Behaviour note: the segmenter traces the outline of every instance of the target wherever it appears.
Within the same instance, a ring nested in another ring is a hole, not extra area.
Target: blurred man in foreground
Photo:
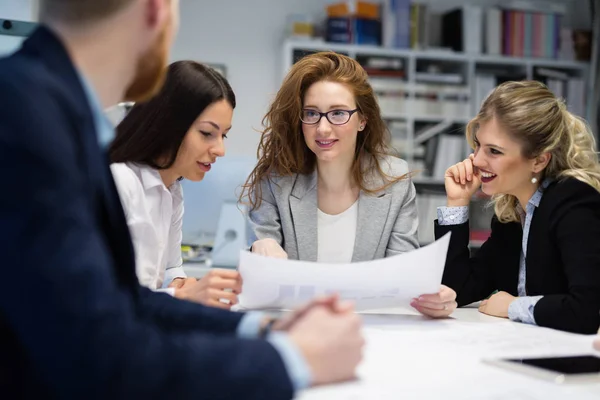
[[[0,293],[0,393],[11,398],[36,398],[113,399],[124,398],[229,399],[287,399],[305,387],[351,379],[361,358],[362,340],[359,320],[350,306],[338,303],[335,298],[319,299],[274,324],[261,314],[233,313],[186,302],[140,287],[136,275],[131,240],[103,149],[112,141],[113,130],[101,111],[123,100],[144,101],[161,86],[171,44],[178,27],[178,0],[40,0],[40,26],[17,53],[0,61],[0,169],[6,190],[0,201],[0,250],[5,287]]]

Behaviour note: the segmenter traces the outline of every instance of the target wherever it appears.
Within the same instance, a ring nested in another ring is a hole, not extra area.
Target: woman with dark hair
[[[225,154],[224,140],[231,127],[232,116],[236,103],[234,93],[225,78],[213,69],[192,61],[178,61],[169,66],[165,83],[158,95],[147,102],[135,104],[117,128],[117,135],[110,148],[111,169],[116,182],[133,240],[136,257],[136,271],[141,284],[155,290],[164,291],[176,297],[226,309],[237,302],[237,295],[241,290],[241,282],[238,272],[229,270],[213,269],[199,281],[186,277],[182,267],[181,245],[182,235],[183,197],[180,180],[184,178],[193,181],[200,181],[210,170],[213,163]],[[229,300],[229,305],[220,300]]]
[[[258,164],[247,181],[243,195],[249,202],[249,218],[253,233],[252,251],[267,256],[332,263],[365,261],[392,256],[418,248],[417,232],[418,222],[415,199],[416,193],[406,162],[392,155],[388,143],[389,133],[365,71],[356,60],[333,52],[323,52],[304,57],[291,68],[264,119],[265,127],[259,147]],[[422,295],[411,304],[423,314],[442,318],[452,313],[456,306],[454,290],[442,286],[439,293]]]

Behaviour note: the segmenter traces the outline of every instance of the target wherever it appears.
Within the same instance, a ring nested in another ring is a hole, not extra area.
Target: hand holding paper
[[[241,307],[248,309],[292,309],[304,304],[317,296],[338,293],[341,299],[354,301],[356,310],[362,310],[410,305],[412,299],[425,294],[435,294],[439,292],[450,237],[449,233],[437,241],[423,248],[388,258],[352,264],[329,264],[270,258],[247,252],[241,252],[239,269],[244,282],[243,291],[239,298]]]
[[[433,294],[425,294],[420,296],[412,301],[411,305],[421,313],[434,318],[440,318],[449,316],[457,307],[457,303],[455,300],[457,295],[454,290],[442,284],[439,293]]]

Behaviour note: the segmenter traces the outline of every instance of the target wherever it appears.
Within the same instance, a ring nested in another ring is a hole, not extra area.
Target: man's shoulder
[[[24,143],[34,141],[36,146],[42,146],[50,141],[59,142],[68,135],[71,125],[69,121],[73,118],[76,101],[62,84],[58,75],[52,72],[41,62],[33,56],[17,53],[0,60],[0,91],[1,95],[0,106],[0,135],[5,141]]]
[[[38,62],[35,58],[21,53],[20,51],[0,59],[0,89],[2,93],[18,91],[29,97],[35,101],[35,96],[28,95],[32,92],[39,92],[47,89],[48,84],[52,86],[53,76],[42,63]],[[10,98],[5,97],[6,101],[10,101]]]

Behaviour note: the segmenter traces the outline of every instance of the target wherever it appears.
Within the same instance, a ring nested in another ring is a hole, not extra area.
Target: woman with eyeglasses
[[[245,185],[242,200],[248,204],[252,251],[267,256],[331,263],[359,262],[388,257],[419,248],[417,236],[418,220],[415,200],[416,194],[406,162],[392,155],[388,144],[388,131],[366,73],[357,61],[331,51],[305,56],[292,67],[263,121],[265,126],[259,146],[259,160]],[[448,316],[456,309],[455,291],[443,286],[438,293],[422,295],[411,303],[419,312],[434,317]]]

